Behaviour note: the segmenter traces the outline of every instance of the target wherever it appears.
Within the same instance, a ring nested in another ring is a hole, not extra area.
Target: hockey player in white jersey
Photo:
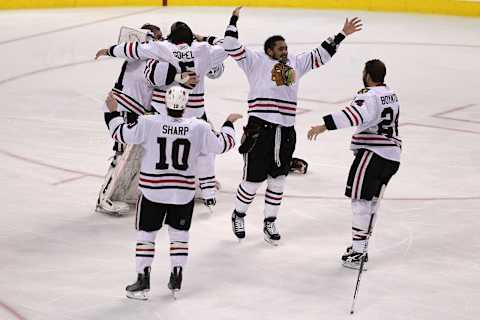
[[[206,43],[193,42],[194,36],[190,28],[184,22],[177,22],[172,25],[168,41],[147,43],[141,44],[136,42],[113,46],[107,49],[102,49],[97,52],[97,57],[104,55],[133,59],[153,59],[168,62],[177,66],[177,72],[183,73],[188,72],[195,72],[198,82],[195,86],[184,86],[187,88],[192,89],[185,112],[185,117],[195,117],[207,120],[204,105],[205,77],[218,78],[223,71],[223,62],[228,56],[223,47]],[[203,197],[206,205],[215,205],[215,178],[214,155],[204,155],[208,159],[201,162],[206,166],[199,169],[200,186],[202,189]],[[162,78],[162,71],[157,69],[153,63],[146,73],[146,77],[151,80],[155,87],[152,96],[152,106],[157,112],[165,114],[165,94],[168,87],[162,87],[153,81],[158,77]]]
[[[188,85],[195,85],[197,81],[194,72],[177,73],[176,67],[166,62],[144,61],[128,59],[123,62],[119,76],[111,92],[118,104],[118,108],[128,123],[135,120],[138,116],[152,111],[151,104],[153,89],[152,79],[145,78],[145,73],[152,69],[153,62],[157,71],[154,81],[159,85],[171,85],[174,81]],[[114,148],[115,153],[109,167],[97,199],[96,211],[117,215],[130,212],[128,202],[136,201],[136,184],[138,184],[138,176],[140,149],[134,146],[127,146],[115,141]],[[147,31],[144,37],[146,41],[163,41],[163,35],[159,27],[146,23],[140,29]],[[109,112],[105,104],[102,111]],[[129,52],[128,47],[124,48]]]
[[[150,288],[150,272],[155,250],[155,240],[157,231],[161,229],[164,220],[168,227],[170,242],[171,270],[168,288],[174,293],[181,289],[183,269],[187,261],[189,232],[194,205],[195,181],[197,161],[200,154],[211,153],[221,154],[233,148],[235,144],[235,134],[233,124],[242,115],[234,114],[229,115],[218,134],[214,133],[206,122],[195,118],[184,118],[183,114],[188,98],[188,90],[178,86],[170,87],[166,94],[167,115],[140,116],[137,121],[127,124],[116,110],[116,102],[110,94],[107,103],[110,113],[106,114],[105,119],[110,132],[115,139],[121,143],[142,145],[144,152],[141,162],[139,185],[141,194],[137,203],[136,224],[137,235],[136,258],[137,282],[126,287],[127,297],[137,299],[147,299],[146,293]]]
[[[264,225],[265,240],[275,246],[281,237],[275,223],[281,202],[286,178],[289,171],[296,141],[296,134],[294,129],[299,81],[307,72],[320,67],[329,61],[336,52],[341,41],[348,35],[361,30],[361,21],[357,18],[346,20],[342,31],[333,38],[329,38],[318,47],[308,52],[296,55],[289,54],[284,37],[278,36],[273,36],[267,39],[264,45],[264,52],[253,51],[241,44],[238,39],[237,22],[241,8],[235,8],[226,31],[223,46],[228,53],[237,63],[246,75],[249,83],[248,104],[248,123],[244,130],[244,135],[239,151],[244,157],[244,169],[243,178],[236,192],[235,208],[232,215],[232,228],[236,237],[240,239],[245,238],[245,226],[244,219],[249,206],[255,198],[257,190],[266,179],[267,185],[265,194]]]
[[[342,110],[323,117],[324,124],[312,127],[307,134],[310,140],[315,139],[322,132],[355,126],[357,127],[351,141],[351,149],[355,153],[355,158],[349,172],[345,195],[350,198],[353,212],[352,227],[352,246],[348,247],[342,258],[342,262],[345,267],[359,268],[363,257],[365,271],[368,259],[367,247],[370,235],[374,227],[381,198],[384,190],[391,178],[399,168],[402,143],[399,137],[398,126],[400,108],[398,98],[394,91],[384,83],[386,68],[383,62],[376,59],[366,62],[363,74],[364,89],[360,90],[352,102]]]

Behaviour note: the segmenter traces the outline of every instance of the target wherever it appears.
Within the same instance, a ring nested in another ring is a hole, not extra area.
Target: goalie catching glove
[[[295,82],[296,78],[295,70],[286,64],[282,62],[278,62],[280,63],[275,64],[272,70],[272,80],[277,84],[275,85],[280,86],[284,85],[288,86],[292,85]]]

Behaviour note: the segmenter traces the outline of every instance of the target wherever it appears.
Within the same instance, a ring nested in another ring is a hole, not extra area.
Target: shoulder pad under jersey
[[[364,88],[360,90],[356,93],[359,94],[363,94],[368,92],[370,90],[368,88]]]

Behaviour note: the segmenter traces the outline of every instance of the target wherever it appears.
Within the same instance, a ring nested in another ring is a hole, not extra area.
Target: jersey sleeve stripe
[[[361,114],[355,106],[351,106],[351,107],[356,113],[359,117],[361,121],[362,124],[364,122],[364,120]]]
[[[352,127],[354,124],[351,118],[348,113],[344,110],[342,110],[342,111],[349,121]]]

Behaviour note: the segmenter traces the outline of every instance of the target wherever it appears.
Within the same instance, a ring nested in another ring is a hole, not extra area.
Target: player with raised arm
[[[141,161],[139,185],[141,194],[138,200],[135,225],[137,232],[136,259],[137,281],[126,288],[127,297],[137,299],[148,299],[146,294],[150,287],[150,273],[155,251],[155,240],[157,231],[161,229],[163,222],[169,225],[171,268],[170,279],[168,287],[174,294],[181,288],[183,271],[188,255],[189,232],[194,205],[195,181],[197,170],[197,161],[200,154],[211,153],[221,154],[233,148],[235,144],[235,135],[233,123],[242,116],[234,113],[228,116],[219,133],[214,133],[206,122],[195,118],[184,118],[183,114],[188,100],[188,90],[178,86],[170,87],[166,94],[167,115],[140,116],[137,121],[127,124],[117,111],[116,102],[111,94],[106,100],[110,113],[105,113],[105,119],[110,132],[115,139],[121,143],[142,145],[144,152]]]
[[[189,26],[182,22],[177,22],[171,25],[171,31],[167,39],[168,41],[143,44],[134,42],[113,46],[107,49],[102,49],[97,52],[97,58],[103,55],[133,59],[154,59],[158,61],[165,61],[175,65],[178,73],[193,72],[197,75],[198,82],[193,86],[183,84],[183,86],[191,90],[185,112],[185,117],[195,117],[207,120],[204,104],[205,76],[214,77],[219,77],[223,71],[222,63],[228,56],[223,47],[206,43],[194,42],[194,35]],[[216,183],[214,161],[214,155],[205,155],[206,160],[201,161],[202,165],[199,169],[199,178],[205,204],[209,206],[215,205],[215,187]],[[168,86],[160,86],[154,81],[158,77],[163,80],[163,73],[156,68],[156,61],[147,70],[145,75],[155,86],[152,98],[152,106],[157,112],[166,114],[165,97]]]
[[[244,219],[249,206],[255,198],[257,190],[266,179],[267,185],[265,194],[264,225],[263,231],[267,242],[276,245],[281,237],[275,223],[281,202],[286,178],[291,166],[291,162],[296,142],[296,135],[294,127],[298,96],[299,81],[306,73],[323,65],[330,60],[345,37],[361,29],[361,21],[357,18],[345,21],[342,31],[333,37],[324,41],[316,48],[308,52],[295,55],[289,54],[285,39],[278,35],[269,37],[264,43],[264,52],[252,51],[239,42],[237,24],[241,7],[234,10],[225,34],[223,45],[225,49],[246,75],[249,83],[248,104],[248,121],[239,151],[244,157],[244,169],[243,178],[236,192],[235,208],[232,215],[232,228],[236,237],[240,239],[245,238],[245,226]]]
[[[109,167],[97,199],[96,211],[117,215],[130,212],[128,202],[136,202],[139,164],[138,160],[140,152],[139,148],[125,145],[115,141],[113,149],[115,153]],[[151,104],[153,85],[144,75],[146,70],[150,67],[153,61],[142,61],[129,59],[123,62],[119,76],[111,92],[118,104],[118,109],[127,122],[135,121],[138,116],[152,111]],[[178,74],[175,66],[165,62],[156,63],[157,76],[155,80],[158,85],[171,85],[174,81],[194,86],[197,82],[195,74],[191,72]],[[143,36],[144,41],[163,41],[163,35],[159,27],[146,23],[139,29],[147,33],[141,32],[134,29],[128,29],[137,36]],[[102,111],[109,112],[105,104]]]
[[[366,62],[363,72],[363,81],[365,88],[360,90],[352,102],[342,110],[323,117],[324,124],[312,127],[308,133],[308,140],[316,139],[318,135],[328,131],[355,126],[356,130],[352,137],[350,149],[354,152],[355,158],[350,168],[345,193],[351,200],[353,216],[352,223],[352,245],[347,248],[341,259],[344,266],[351,268],[359,268],[364,258],[362,270],[367,268],[368,255],[367,250],[368,240],[374,227],[382,194],[389,181],[399,168],[402,143],[399,137],[398,125],[400,108],[398,97],[394,91],[384,83],[386,68],[382,61],[376,59]]]

